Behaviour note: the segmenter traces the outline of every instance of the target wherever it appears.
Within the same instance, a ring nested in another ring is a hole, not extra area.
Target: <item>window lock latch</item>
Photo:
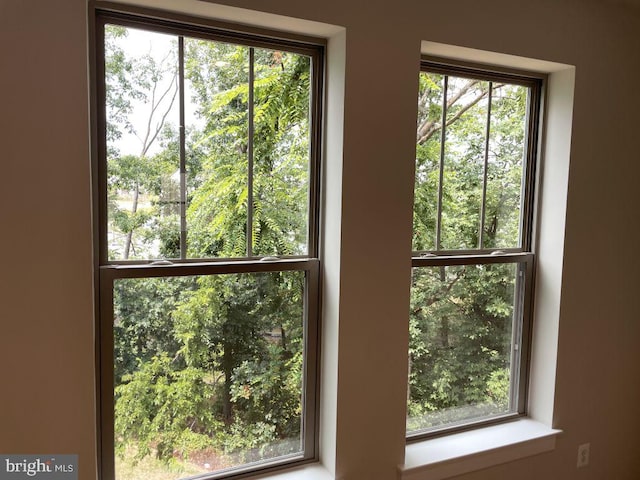
[[[151,261],[150,265],[161,265],[159,266],[168,265],[174,265],[174,263],[168,260],[157,260],[152,262]]]

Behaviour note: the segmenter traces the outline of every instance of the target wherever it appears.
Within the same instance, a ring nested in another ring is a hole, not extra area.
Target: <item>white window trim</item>
[[[274,474],[258,475],[250,477],[256,480],[260,479],[265,480],[333,480],[336,478],[330,472],[321,465],[317,464],[307,466],[291,468],[291,469]]]
[[[567,65],[429,42],[422,42],[422,54],[439,56],[466,61],[479,61],[495,65],[529,70],[548,74],[542,118],[541,153],[537,193],[544,192],[538,204],[538,217],[544,221],[537,222],[538,260],[536,275],[528,405],[528,417],[516,421],[408,444],[405,449],[405,463],[398,467],[400,480],[439,480],[475,471],[553,450],[556,438],[563,431],[553,428],[553,407],[555,392],[557,352],[566,209],[575,72],[575,67]]]
[[[544,128],[541,135],[540,164],[537,192],[545,191],[538,204],[538,215],[545,220],[537,223],[538,259],[534,304],[533,340],[531,348],[528,417],[505,423],[406,444],[404,464],[398,465],[398,479],[403,480],[436,480],[449,478],[552,451],[562,430],[553,427],[553,411],[562,272],[566,207],[575,70],[572,66],[431,43],[423,42],[422,53],[471,61],[475,61],[547,73],[546,94],[542,116]],[[325,443],[321,445],[321,463],[255,478],[267,480],[335,480],[336,476],[330,470],[334,457],[328,459],[326,447],[331,447],[333,436],[325,436]],[[328,377],[334,370],[322,372],[323,383],[335,387]],[[325,416],[321,422],[321,429],[332,426]],[[326,390],[321,393],[325,402]],[[323,367],[327,367],[326,355]]]
[[[439,480],[448,478],[549,451],[554,450],[556,437],[562,431],[550,428],[543,424],[529,419],[522,419],[511,422],[440,437],[407,445],[405,452],[405,463],[399,467],[399,479],[404,480]]]
[[[398,480],[441,480],[550,451],[555,448],[556,438],[563,431],[550,428],[543,424],[529,419],[523,419],[515,421],[414,443],[407,446],[405,464],[398,466]],[[251,476],[251,478],[266,480],[334,480],[338,479],[320,464],[296,467],[273,474]]]

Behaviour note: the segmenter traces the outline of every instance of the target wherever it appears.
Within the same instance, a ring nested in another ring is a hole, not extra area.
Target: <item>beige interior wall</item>
[[[81,479],[95,479],[95,462],[92,259],[87,93],[86,7],[83,1],[55,0],[30,2],[0,0],[0,211],[0,416],[0,452],[22,454],[79,454]]]
[[[467,480],[504,479],[640,479],[640,414],[640,316],[637,311],[639,259],[635,257],[640,229],[638,182],[640,174],[638,139],[640,96],[640,10],[612,3],[570,0],[514,1],[510,0],[406,1],[370,1],[228,0],[220,3],[345,26],[344,136],[341,181],[337,203],[342,219],[341,229],[332,228],[340,286],[335,334],[338,339],[335,451],[335,471],[346,480],[386,480],[395,478],[396,465],[402,461],[403,412],[407,335],[404,328],[408,308],[409,242],[415,106],[420,41],[426,40],[576,65],[574,122],[572,133],[554,417],[554,426],[563,430],[555,451],[461,477]],[[88,122],[86,0],[0,0],[0,179],[0,251],[3,255],[0,285],[0,453],[79,453],[81,480],[95,479],[95,452],[91,233]],[[578,444],[591,442],[591,465],[585,469],[575,469]]]

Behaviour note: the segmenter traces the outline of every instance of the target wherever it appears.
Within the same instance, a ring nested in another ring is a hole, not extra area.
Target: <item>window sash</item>
[[[105,26],[109,24],[174,35],[178,38],[179,89],[180,143],[180,180],[181,192],[180,233],[181,259],[171,259],[172,262],[215,261],[229,259],[212,257],[186,258],[185,138],[184,105],[184,82],[183,37],[240,45],[250,48],[250,63],[255,48],[280,49],[310,58],[309,153],[309,177],[307,207],[307,252],[303,255],[290,255],[282,258],[317,258],[319,254],[319,229],[321,121],[324,53],[325,41],[319,38],[277,33],[275,37],[269,36],[270,32],[217,22],[209,22],[204,19],[175,15],[160,18],[155,10],[131,8],[132,13],[101,8],[96,10],[96,94],[97,156],[101,159],[92,165],[97,173],[94,183],[98,192],[96,199],[98,221],[97,226],[99,265],[149,263],[157,259],[130,260],[108,259],[108,233],[107,164],[106,117]],[[249,107],[248,156],[248,188],[253,191],[253,91],[250,87]],[[247,229],[247,242],[246,255],[232,258],[244,259],[261,258],[253,254],[251,244],[251,230],[250,225]],[[252,222],[252,202],[248,202],[247,223]],[[253,83],[253,72],[250,68],[249,86]]]
[[[543,76],[530,72],[513,71],[505,68],[480,65],[433,57],[422,57],[420,72],[444,75],[443,83],[442,128],[439,147],[440,151],[436,213],[436,235],[434,249],[412,251],[412,268],[500,264],[521,264],[516,282],[521,290],[521,305],[513,305],[520,311],[514,311],[514,327],[517,331],[511,340],[517,342],[517,356],[512,342],[512,359],[511,398],[512,412],[445,425],[407,433],[407,441],[412,442],[506,421],[526,414],[529,367],[529,353],[532,327],[535,272],[535,245],[534,240],[536,161],[539,148],[539,135]],[[482,200],[477,248],[447,249],[441,246],[442,199],[446,130],[447,80],[449,76],[480,80],[489,82],[491,91],[494,83],[501,82],[528,88],[527,113],[524,134],[525,143],[524,147],[520,211],[520,229],[518,246],[507,248],[488,248],[483,244],[486,199],[489,132],[491,128],[491,100],[486,120],[482,180]]]
[[[436,221],[436,237],[434,249],[413,251],[414,256],[431,253],[439,255],[479,254],[495,252],[533,252],[534,208],[535,198],[536,160],[539,144],[539,125],[540,121],[542,86],[543,77],[533,72],[520,72],[502,68],[471,64],[433,57],[423,57],[420,67],[420,73],[436,73],[444,76],[444,84],[442,112],[442,126],[440,142],[439,176]],[[446,127],[448,76],[486,81],[490,82],[490,93],[493,83],[503,82],[528,88],[527,112],[524,136],[525,140],[523,160],[522,184],[520,204],[521,212],[520,218],[519,245],[515,247],[503,248],[485,248],[483,244],[483,229],[485,220],[489,132],[491,127],[491,92],[489,96],[489,111],[487,115],[485,128],[486,132],[484,158],[482,203],[481,205],[478,248],[448,249],[441,247],[444,162],[447,125]]]
[[[114,447],[115,438],[114,391],[114,284],[118,279],[221,275],[226,274],[299,271],[305,273],[303,323],[303,340],[302,417],[301,434],[303,442],[303,453],[287,455],[212,473],[205,478],[222,478],[231,474],[236,475],[257,470],[268,471],[284,465],[307,463],[316,459],[318,454],[318,426],[319,344],[319,298],[320,264],[319,259],[291,260],[264,261],[212,262],[192,264],[113,266],[104,266],[100,268],[99,306],[100,322],[97,342],[99,383],[98,388],[99,416],[99,441],[101,478],[110,479],[115,478]]]
[[[530,253],[509,253],[498,255],[486,254],[473,256],[469,255],[413,257],[412,262],[412,269],[423,267],[472,266],[481,265],[512,264],[519,265],[515,288],[522,300],[513,306],[517,309],[513,314],[513,328],[511,346],[511,361],[512,369],[510,405],[513,411],[509,413],[492,415],[488,417],[482,417],[457,423],[444,425],[422,430],[407,432],[407,441],[417,441],[436,436],[453,433],[496,423],[526,415],[529,372],[528,368],[530,344],[532,328],[532,312],[535,275],[535,256]]]

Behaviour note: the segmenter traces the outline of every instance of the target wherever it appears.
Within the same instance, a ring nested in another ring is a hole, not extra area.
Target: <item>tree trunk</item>
[[[444,349],[449,348],[450,344],[449,342],[450,326],[449,319],[446,315],[441,318],[440,333],[439,331],[441,345]]]
[[[233,355],[230,348],[225,345],[222,362],[222,366],[224,375],[224,382],[222,395],[223,411],[223,417],[225,424],[230,425],[232,418],[231,395],[231,387],[233,368]]]
[[[126,261],[129,257],[132,243],[133,227],[132,225],[128,233],[127,232],[125,243],[123,256]],[[139,198],[139,188],[138,184],[136,184],[134,192],[131,210],[132,218],[134,217],[137,211]]]

